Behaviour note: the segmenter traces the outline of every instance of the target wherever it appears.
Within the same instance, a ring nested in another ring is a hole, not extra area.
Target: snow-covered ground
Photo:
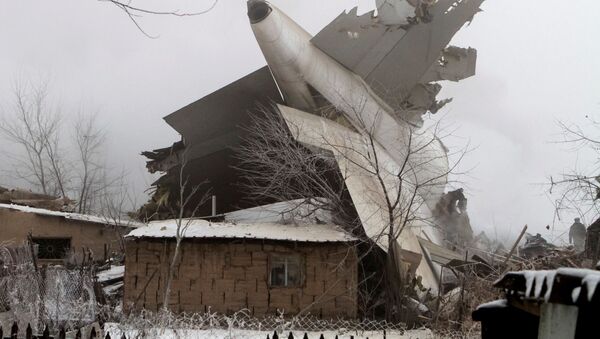
[[[218,339],[264,339],[268,337],[273,338],[273,331],[259,331],[236,329],[189,330],[185,329],[178,330],[160,329],[155,328],[143,331],[135,330],[125,330],[125,334],[128,339],[137,338],[185,339],[199,338]],[[340,331],[327,331],[323,332],[306,332],[309,339],[319,339],[322,333],[325,339],[334,339],[336,335],[340,338],[350,338],[351,335],[356,339],[383,339],[383,331],[354,332]],[[426,329],[421,329],[402,332],[394,331],[389,331],[385,334],[387,339],[429,339],[434,337],[431,331]],[[105,326],[105,334],[110,333],[111,338],[120,338],[123,333],[121,325],[114,323],[107,323]],[[292,331],[294,338],[298,339],[302,339],[305,333],[302,331]],[[280,339],[284,339],[288,338],[290,331],[277,332]]]

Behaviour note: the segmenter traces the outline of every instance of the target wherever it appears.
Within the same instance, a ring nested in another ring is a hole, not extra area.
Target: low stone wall
[[[209,310],[217,312],[230,313],[246,308],[255,316],[275,314],[279,310],[292,315],[307,310],[311,314],[322,318],[343,317],[356,317],[357,301],[357,256],[354,248],[345,243],[305,243],[253,240],[212,240],[185,240],[182,244],[169,299],[169,308],[176,312],[205,312]],[[155,239],[143,238],[126,241],[125,304],[127,308],[158,310],[162,305],[168,267],[175,245],[174,239]],[[268,287],[269,256],[273,253],[300,253],[303,259],[304,276],[301,287]]]

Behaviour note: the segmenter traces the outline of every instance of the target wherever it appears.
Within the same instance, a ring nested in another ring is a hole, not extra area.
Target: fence
[[[111,338],[140,338],[144,337],[153,338],[213,338],[217,339],[230,338],[272,339],[295,338],[332,338],[363,338],[404,338],[403,334],[406,328],[404,324],[373,320],[360,320],[338,319],[324,320],[310,315],[289,317],[282,314],[263,317],[253,317],[248,310],[241,310],[229,315],[218,313],[177,314],[167,311],[155,313],[147,311],[124,316],[114,322],[106,323],[104,327],[105,335],[109,334]]]
[[[89,323],[95,321],[97,309],[95,293],[93,287],[92,273],[89,267],[70,270],[60,266],[38,267],[33,263],[27,249],[22,247],[10,248],[0,243],[0,313],[5,312],[9,314],[11,319],[18,319],[21,324],[31,324],[34,329],[41,328],[43,322],[57,328],[59,325],[74,327],[84,323]]]
[[[106,333],[103,337],[101,331],[96,331],[96,327],[92,326],[87,332],[85,328],[76,329],[78,331],[69,331],[75,333],[70,333],[63,328],[62,327],[55,336],[50,335],[50,331],[46,325],[42,334],[34,335],[30,324],[28,324],[25,334],[25,339],[32,339],[36,338],[41,339],[52,339],[56,338],[61,339],[66,339],[69,333],[69,337],[73,337],[76,339],[112,339],[128,339],[124,333],[118,336],[111,337],[110,333]],[[286,337],[282,332],[281,337],[278,332],[274,330],[273,334],[267,334],[266,339],[301,339],[309,339],[308,333],[305,332],[302,337],[298,336],[297,337],[290,331]],[[8,337],[4,337],[3,329],[0,325],[0,339],[4,338],[9,339],[19,339],[19,330],[18,325],[15,321],[12,326]],[[313,337],[318,336],[319,339],[325,339],[325,335],[322,333],[320,334],[313,334]],[[387,334],[385,329],[382,334],[382,338],[387,339]],[[335,339],[342,339],[341,335],[335,335]],[[130,339],[139,337],[136,335],[130,335]],[[347,338],[354,339],[354,335],[348,335]]]
[[[66,339],[68,331],[63,328],[60,329],[56,336],[51,336],[49,330],[47,326],[44,327],[44,331],[40,334],[34,335],[32,329],[31,324],[28,324],[25,333],[25,339],[32,339],[36,338],[43,339],[52,339],[57,338],[62,339]],[[82,328],[78,329],[70,336],[79,339],[100,339],[101,337],[96,331],[95,327],[91,327],[89,331],[82,330]],[[14,322],[10,330],[8,337],[4,337],[4,334],[2,326],[0,326],[0,339],[4,338],[9,339],[19,339],[19,329],[18,324]],[[106,337],[110,338],[108,333]]]

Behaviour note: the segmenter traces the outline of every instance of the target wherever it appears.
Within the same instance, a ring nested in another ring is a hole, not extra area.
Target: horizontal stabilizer
[[[476,54],[473,49],[464,50],[451,47],[446,49],[454,34],[480,10],[480,6],[484,0],[438,0],[423,13],[406,25],[389,26],[385,24],[370,12],[357,17],[357,7],[347,13],[343,13],[320,32],[311,40],[313,44],[338,62],[358,75],[384,100],[394,108],[400,110],[402,101],[409,97],[416,84],[425,84],[433,80],[455,80],[467,77],[474,72]],[[385,18],[391,14],[379,12],[379,16]],[[388,11],[395,11],[395,7],[389,6]]]

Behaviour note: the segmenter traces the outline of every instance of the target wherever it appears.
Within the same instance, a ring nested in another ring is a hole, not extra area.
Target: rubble
[[[546,241],[541,235],[542,234],[537,233],[536,235],[526,234],[525,243],[520,249],[520,253],[526,258],[534,258],[544,256],[548,251],[554,247],[554,246]]]
[[[45,209],[53,211],[70,212],[74,210],[74,201],[71,200],[65,197],[62,198],[49,195],[41,194],[19,189],[8,189],[0,186],[0,204],[10,204],[26,206],[37,208]]]
[[[122,291],[123,291],[125,267],[124,265],[118,265],[112,266],[112,265],[107,268],[109,269],[100,270],[96,272],[96,280],[102,289],[104,296],[108,298],[113,300],[119,296],[122,296]]]
[[[467,212],[467,200],[463,192],[463,189],[458,189],[444,194],[436,206],[434,213],[437,222],[442,225],[445,225],[445,239],[456,246],[464,247],[472,243],[474,239],[473,232]]]

